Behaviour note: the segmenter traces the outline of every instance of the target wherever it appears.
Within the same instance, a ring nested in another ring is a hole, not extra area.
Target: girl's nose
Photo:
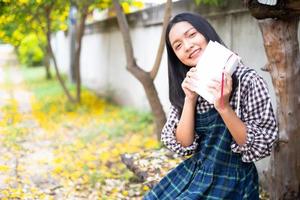
[[[191,48],[192,50],[193,44],[192,43],[186,40],[183,42],[184,47],[186,52],[190,51]]]

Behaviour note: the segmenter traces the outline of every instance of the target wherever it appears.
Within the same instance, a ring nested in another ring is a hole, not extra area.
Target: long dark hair
[[[224,45],[223,41],[221,39],[212,26],[204,18],[197,14],[189,13],[182,13],[175,16],[169,23],[166,30],[166,36],[165,34],[167,52],[168,56],[168,67],[169,89],[169,99],[172,105],[176,107],[181,115],[183,107],[185,95],[183,90],[181,84],[185,77],[190,67],[184,64],[178,59],[173,50],[169,40],[169,33],[171,29],[176,23],[180,22],[185,21],[189,23],[199,32],[205,37],[207,42],[211,41],[216,41]]]

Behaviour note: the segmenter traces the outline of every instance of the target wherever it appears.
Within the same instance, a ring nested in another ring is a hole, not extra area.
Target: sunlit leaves
[[[124,12],[125,13],[129,13],[133,11],[131,10],[135,10],[131,8],[139,9],[142,9],[144,7],[144,3],[142,1],[136,0],[122,0],[121,2],[121,6]]]
[[[125,13],[129,13],[130,11],[130,6],[128,2],[125,2],[121,3],[122,8]]]
[[[20,5],[24,4],[28,4],[29,0],[19,0],[17,1]]]
[[[22,54],[26,56],[21,58],[22,61],[27,60],[31,61],[24,64],[30,65],[34,62],[36,62],[36,59],[34,59],[44,55],[44,53],[40,53],[40,51],[46,51],[46,40],[45,40],[48,27],[48,23],[50,26],[50,32],[54,32],[60,30],[67,30],[67,22],[69,5],[67,1],[59,0],[54,1],[44,0],[12,0],[6,2],[1,9],[0,16],[0,29],[2,32],[0,36],[0,40],[13,45],[17,47],[21,44],[28,44],[28,42],[22,40],[29,40],[26,36],[34,34],[36,38],[40,38],[37,43],[32,43],[28,46],[22,49],[31,49],[33,44],[35,44],[34,49],[40,49],[37,51],[35,51],[37,55],[32,55],[30,51]],[[33,58],[33,61],[29,59]]]
[[[134,1],[132,4],[133,6],[140,9],[144,7],[144,3],[141,1]]]
[[[40,47],[39,44],[43,36],[43,35],[40,36],[42,37],[38,39],[36,34],[31,33],[27,35],[26,35],[22,41],[21,42],[18,51],[19,51],[20,59],[21,63],[25,63],[31,66],[37,65],[37,64],[41,63],[42,59],[43,59],[44,53]]]
[[[46,34],[47,22],[47,13],[50,12],[51,33],[59,30],[66,31],[68,28],[68,18],[70,6],[70,2],[61,0],[54,1],[44,0],[5,0],[0,3],[2,7],[0,10],[0,40],[13,44],[14,46],[18,46],[24,38],[25,35],[32,33],[41,35],[41,33]],[[94,9],[104,10],[109,8],[113,5],[111,0],[90,0],[86,1],[74,0],[72,1],[77,7],[79,15],[83,7],[88,6],[88,13],[92,13]],[[141,9],[144,5],[142,1],[138,0],[122,0],[120,2],[125,13],[129,13],[137,9]],[[44,43],[39,44],[40,47],[45,47],[45,40],[42,40]]]

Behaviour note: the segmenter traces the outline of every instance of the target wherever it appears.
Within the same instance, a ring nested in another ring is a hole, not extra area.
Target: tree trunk
[[[64,81],[61,76],[59,72],[59,70],[57,64],[56,59],[54,55],[51,43],[51,26],[50,11],[46,11],[47,13],[47,19],[46,17],[47,23],[47,28],[46,32],[47,40],[47,44],[46,44],[48,49],[46,50],[51,54],[49,54],[52,59],[53,59],[54,67],[55,67],[56,75],[61,86],[62,86],[63,90],[66,95],[68,99],[71,103],[75,103],[75,101],[69,92],[65,85]]]
[[[80,13],[80,20],[78,28],[78,34],[76,38],[76,43],[75,59],[74,63],[76,79],[76,98],[77,102],[80,102],[81,100],[81,84],[80,59],[81,50],[82,42],[82,38],[84,34],[85,26],[85,22],[87,15],[88,9],[88,5],[84,5]]]
[[[268,71],[271,73],[272,79],[276,94],[277,108],[277,116],[279,124],[279,140],[275,146],[272,153],[270,163],[271,168],[269,173],[267,175],[269,193],[272,200],[293,200],[300,199],[300,122],[300,69],[299,46],[297,35],[299,19],[295,17],[287,20],[271,19],[259,20],[259,25],[262,32],[267,57],[269,62],[268,67]]]
[[[125,164],[127,168],[135,174],[140,182],[145,182],[149,175],[148,175],[147,171],[142,170],[140,167],[136,161],[135,163],[134,157],[132,155],[128,154],[121,154],[121,161]]]
[[[45,45],[43,45],[43,43],[40,37],[39,36],[38,32],[35,28],[34,30],[39,42],[39,46],[43,51],[45,55],[44,56],[43,62],[44,64],[45,69],[46,79],[49,80],[52,78],[50,70],[50,53],[47,41]],[[38,22],[41,23],[42,23],[40,19],[38,17]],[[50,9],[49,7],[48,11]],[[47,33],[47,30],[46,31]]]
[[[155,63],[151,71],[152,72],[147,72],[142,69],[136,64],[133,52],[132,44],[131,39],[129,32],[129,27],[125,16],[119,4],[118,0],[113,0],[113,3],[116,10],[117,18],[123,39],[125,49],[127,64],[127,70],[132,74],[140,81],[143,86],[154,117],[155,123],[155,132],[159,141],[161,132],[161,131],[166,121],[166,117],[164,111],[154,84],[154,80],[157,73],[160,62],[162,56],[164,44],[164,38],[162,35],[158,53],[156,58]],[[171,11],[171,0],[168,0],[166,6],[164,21],[162,34],[164,35],[166,27]]]
[[[49,48],[47,43],[46,45],[46,49],[45,53],[46,51],[44,58],[44,62],[46,74],[46,79],[49,80],[52,78],[50,70],[50,53]]]
[[[71,2],[71,6],[70,10],[69,15],[70,24],[68,30],[69,28],[70,42],[70,76],[71,82],[75,84],[76,82],[76,72],[74,64],[75,59],[76,38],[76,27],[77,21],[76,17],[77,13],[77,9],[75,5],[74,6],[72,0]]]
[[[165,114],[156,89],[154,84],[154,80],[151,77],[149,72],[144,71],[136,65],[137,66],[131,67],[127,67],[127,70],[131,72],[140,82],[142,84],[146,94],[152,112],[154,116],[155,128],[155,132],[158,140],[160,140],[161,132],[162,129],[166,121],[166,119]]]

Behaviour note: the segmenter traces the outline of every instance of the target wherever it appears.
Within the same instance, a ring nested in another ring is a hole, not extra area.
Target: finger
[[[186,73],[190,75],[191,75],[196,73],[196,68],[192,68]]]
[[[216,84],[221,84],[221,81],[215,78],[211,80],[211,83]]]
[[[194,72],[197,70],[196,67],[192,67],[192,69],[191,67],[189,71]]]
[[[186,77],[191,77],[192,74],[189,70],[186,75]]]
[[[220,90],[220,87],[217,85],[208,85],[207,88],[208,90],[212,90],[216,92],[217,94]]]
[[[183,88],[188,88],[188,85],[187,81],[183,81],[181,85],[182,87]]]
[[[221,82],[216,80],[213,80],[209,82],[208,85],[208,86],[216,88],[220,88],[221,86]]]
[[[209,88],[208,91],[209,92],[213,95],[215,100],[219,98],[220,94],[219,95],[219,91],[214,88]]]
[[[224,75],[224,80],[227,82],[231,82],[232,80],[232,78],[230,74],[226,72],[225,74],[224,72],[225,77]]]
[[[184,85],[186,86],[190,84],[191,84],[191,79],[188,77],[186,77],[183,82]]]
[[[195,91],[195,87],[189,79],[188,78],[183,82],[182,87],[191,91]]]
[[[199,81],[199,77],[198,77],[196,72],[188,72],[187,74],[187,78],[188,78],[192,81],[196,83]]]
[[[190,88],[191,88],[194,92],[197,86],[198,82],[198,81],[193,78],[188,78],[188,83]]]

